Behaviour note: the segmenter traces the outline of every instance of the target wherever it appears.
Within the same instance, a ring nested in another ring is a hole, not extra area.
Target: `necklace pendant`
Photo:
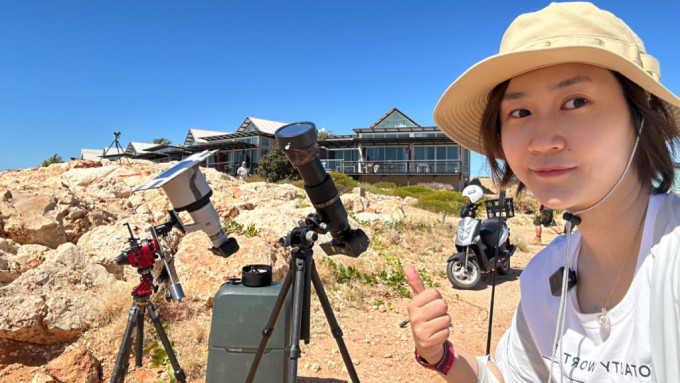
[[[596,321],[599,325],[604,326],[605,326],[608,324],[609,320],[607,312],[608,311],[604,308],[602,308],[602,311],[596,317]]]

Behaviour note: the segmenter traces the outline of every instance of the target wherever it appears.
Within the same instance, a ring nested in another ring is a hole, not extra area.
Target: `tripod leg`
[[[295,258],[295,279],[293,301],[293,313],[291,326],[291,340],[289,356],[289,374],[288,383],[296,382],[297,372],[297,363],[300,356],[300,347],[299,349],[301,326],[302,328],[303,309],[303,305],[305,289],[305,273],[306,259]]]
[[[149,311],[156,330],[159,336],[173,368],[176,379],[181,383],[186,383],[186,377],[176,357],[169,340],[163,328],[163,326],[158,314],[151,302],[148,302],[148,309]]]
[[[313,261],[313,256],[311,255],[305,258],[304,286],[305,286],[302,304],[301,332],[300,339],[304,340],[305,344],[308,344],[310,340],[310,330],[311,324],[310,320],[311,316],[310,310],[311,306],[311,273]]]
[[[140,308],[136,302],[132,306],[129,315],[127,325],[119,351],[112,373],[110,383],[123,383],[129,364],[128,360],[132,346],[131,341],[133,331],[136,326]]]
[[[135,355],[135,367],[142,367],[143,345],[143,341],[144,337],[143,333],[144,329],[144,319],[145,305],[141,304],[138,304],[139,312],[137,316],[136,325],[136,332]]]
[[[334,315],[329,301],[322,284],[314,263],[311,264],[312,272],[312,281],[318,297],[326,317],[332,333],[337,343],[345,365],[353,383],[359,383],[359,379],[343,339],[342,337],[343,333]]]
[[[291,286],[294,275],[294,269],[291,267],[287,273],[269,319],[265,327],[262,332],[262,337],[257,350],[252,364],[250,368],[249,373],[246,379],[246,383],[252,383],[262,357],[266,348],[267,344],[273,333],[274,328],[282,309]]]

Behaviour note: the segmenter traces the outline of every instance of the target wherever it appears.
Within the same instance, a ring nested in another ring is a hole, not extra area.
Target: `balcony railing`
[[[322,160],[325,164],[326,170],[354,176],[363,175],[430,175],[453,174],[462,174],[462,162],[459,160],[413,160],[407,161],[403,160],[399,161],[359,161],[327,160]],[[228,174],[235,175],[241,162],[214,162],[208,166]],[[257,174],[258,163],[251,163],[249,167],[251,174]]]
[[[399,161],[355,161],[333,160],[323,160],[326,164],[327,171],[331,171],[343,173],[350,175],[363,175],[367,174],[386,175],[414,175],[437,174],[462,174],[462,162],[459,160],[411,160],[407,161],[403,160]]]

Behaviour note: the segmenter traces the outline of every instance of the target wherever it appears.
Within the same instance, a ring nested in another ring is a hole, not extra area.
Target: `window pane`
[[[447,158],[451,160],[458,160],[459,148],[458,146],[454,146],[452,147],[448,147],[447,154]]]
[[[426,159],[431,160],[435,159],[435,147],[427,147],[426,150]]]
[[[416,147],[414,153],[414,159],[417,160],[424,160],[425,158],[425,148],[423,147]]]
[[[445,160],[446,158],[446,147],[437,147],[436,150],[436,159],[439,160]]]

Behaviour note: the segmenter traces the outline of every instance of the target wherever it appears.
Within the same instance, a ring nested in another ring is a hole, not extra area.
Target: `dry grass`
[[[371,239],[370,248],[358,258],[336,257],[328,258],[336,265],[331,265],[323,258],[319,258],[317,269],[329,297],[351,307],[363,308],[380,304],[410,291],[402,271],[402,265],[413,263],[430,284],[440,285],[445,277],[445,261],[453,247],[454,235],[454,227],[453,222],[444,226],[438,223],[432,223],[432,214],[429,219],[419,215],[412,217],[408,215],[403,229],[376,232]],[[368,283],[362,276],[372,276],[376,283]],[[346,271],[351,267],[355,268],[356,272]],[[341,264],[344,269],[344,275],[340,270]],[[337,281],[344,276],[345,280]]]

